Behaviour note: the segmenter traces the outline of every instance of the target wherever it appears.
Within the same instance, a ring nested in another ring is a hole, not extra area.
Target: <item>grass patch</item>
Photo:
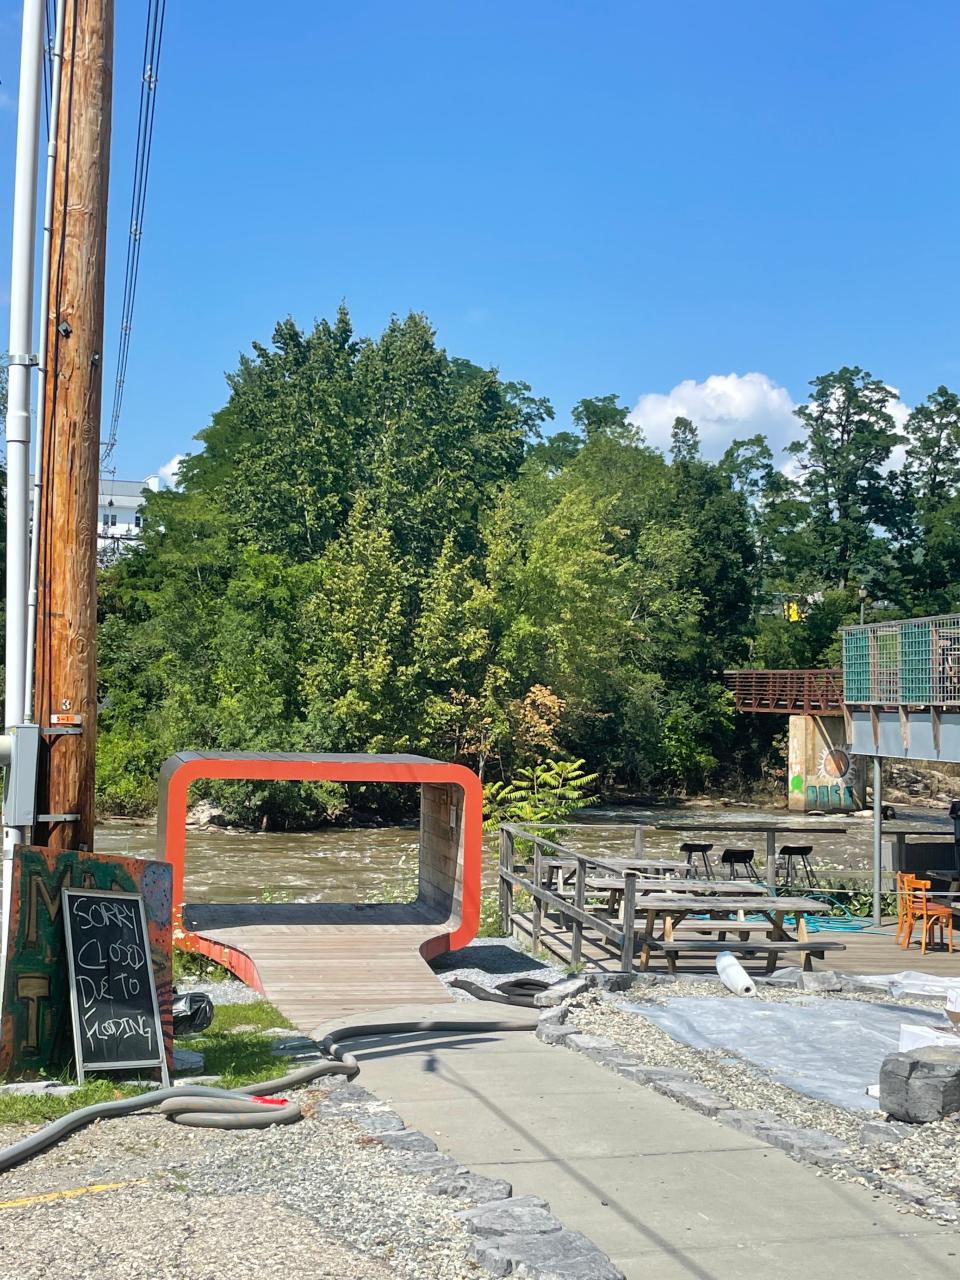
[[[228,969],[206,956],[199,953],[185,951],[174,946],[172,960],[174,984],[185,979],[217,983],[226,981],[234,976]]]
[[[251,1026],[260,1031],[279,1027],[293,1029],[293,1024],[271,1004],[266,999],[247,1004],[222,1005],[215,1007],[214,1016],[211,1026],[200,1035],[207,1037],[220,1032],[231,1031],[238,1026]],[[195,1039],[183,1042],[185,1048],[195,1045]]]
[[[268,1002],[264,1000],[244,1005],[217,1006],[211,1027],[199,1035],[175,1042],[177,1046],[202,1052],[204,1056],[204,1073],[220,1077],[215,1083],[219,1087],[234,1088],[283,1075],[290,1069],[289,1059],[275,1057],[271,1051],[272,1040],[260,1034],[265,1030],[278,1027],[291,1028],[292,1024]],[[122,1085],[109,1076],[90,1079],[77,1091],[67,1096],[0,1094],[0,1125],[38,1124],[50,1121],[86,1106],[143,1093],[143,1089],[134,1084]],[[237,1026],[253,1026],[253,1031],[235,1031]],[[74,1083],[66,1073],[62,1079],[62,1083]]]
[[[217,1074],[220,1078],[218,1084],[227,1089],[283,1075],[288,1067],[288,1060],[276,1057],[271,1052],[272,1041],[261,1034],[264,1030],[280,1027],[292,1028],[292,1024],[268,1001],[262,1000],[250,1004],[218,1006],[211,1027],[198,1035],[182,1042],[184,1047],[202,1052],[204,1056],[204,1074]],[[237,1027],[253,1027],[257,1030],[236,1031]]]
[[[74,1093],[63,1097],[44,1095],[0,1095],[0,1124],[38,1124],[57,1119],[73,1111],[89,1105],[133,1096],[144,1091],[136,1086],[120,1086],[107,1078],[90,1079]]]

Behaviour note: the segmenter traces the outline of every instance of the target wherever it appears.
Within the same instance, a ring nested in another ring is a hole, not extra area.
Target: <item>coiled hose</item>
[[[40,1153],[65,1136],[97,1120],[115,1118],[155,1108],[173,1122],[199,1127],[234,1129],[256,1129],[297,1122],[303,1114],[297,1101],[280,1105],[257,1101],[253,1095],[264,1097],[295,1088],[327,1075],[341,1075],[352,1081],[361,1071],[356,1058],[343,1047],[342,1041],[371,1036],[433,1032],[501,1032],[511,1030],[536,1030],[537,1018],[516,1021],[489,1019],[456,1020],[448,1019],[361,1023],[343,1026],[324,1038],[321,1045],[329,1059],[300,1068],[280,1078],[231,1090],[205,1086],[168,1087],[142,1095],[89,1105],[65,1116],[0,1151],[0,1173]]]

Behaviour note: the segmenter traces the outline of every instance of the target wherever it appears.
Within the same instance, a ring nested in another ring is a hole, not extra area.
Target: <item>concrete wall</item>
[[[789,718],[788,783],[788,808],[792,811],[803,812],[814,810],[829,812],[844,812],[866,807],[866,767],[862,757],[852,755],[846,746],[844,719],[840,716],[821,717],[794,715]]]
[[[419,886],[418,903],[443,919],[450,918],[457,924],[462,917],[462,893],[463,851],[462,847],[463,795],[461,788],[453,784],[425,784],[421,788]]]

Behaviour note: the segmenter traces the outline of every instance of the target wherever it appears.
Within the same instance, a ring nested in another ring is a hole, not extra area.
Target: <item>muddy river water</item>
[[[390,899],[416,882],[418,830],[413,826],[352,829],[332,828],[306,833],[267,833],[218,829],[191,830],[187,837],[187,901],[254,901],[259,900],[374,901],[383,896]],[[710,834],[710,823],[788,822],[805,827],[805,834],[784,837],[784,842],[813,844],[815,866],[824,874],[866,870],[870,866],[872,831],[870,816],[807,818],[782,811],[694,804],[679,808],[609,807],[584,811],[563,841],[573,849],[611,856],[630,856],[635,823],[689,823],[690,835],[647,829],[644,846],[648,857],[676,856],[678,843],[702,830],[704,840],[712,839],[718,852],[727,845],[755,848],[758,868],[764,864],[763,834]],[[109,820],[98,828],[96,846],[100,852],[155,855],[154,824]],[[942,827],[945,835],[953,829],[942,809],[899,809],[897,817],[919,828]],[[495,876],[495,839],[487,839],[486,875]],[[846,826],[844,834],[817,833],[823,826]]]

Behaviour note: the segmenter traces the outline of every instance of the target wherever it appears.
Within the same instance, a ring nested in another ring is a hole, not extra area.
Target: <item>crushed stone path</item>
[[[623,1270],[629,1280],[656,1274],[658,1280],[766,1280],[779,1274],[813,1274],[820,1280],[866,1280],[960,1273],[960,1235],[955,1228],[919,1219],[868,1188],[835,1181],[779,1151],[620,1078],[578,1054],[543,1044],[530,1032],[492,1033],[371,1038],[350,1044],[361,1064],[361,1082],[395,1108],[409,1127],[422,1130],[445,1151],[477,1173],[511,1181],[515,1195],[542,1195],[566,1226],[585,1234]]]

